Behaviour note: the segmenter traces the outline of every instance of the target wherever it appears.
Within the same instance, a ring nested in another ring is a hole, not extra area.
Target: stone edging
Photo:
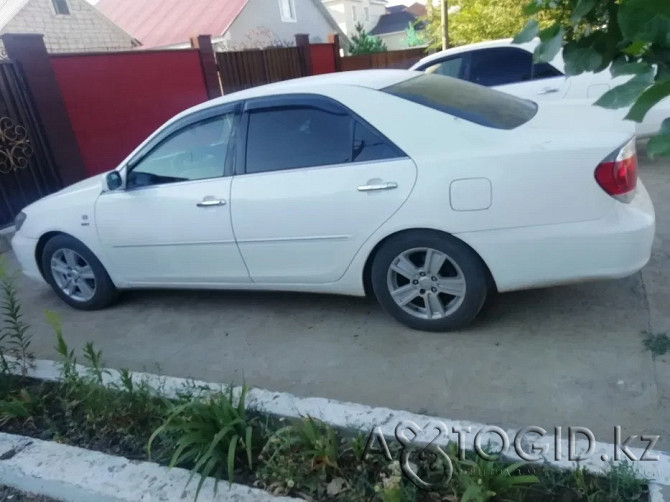
[[[385,437],[393,438],[396,425],[401,422],[412,421],[422,427],[431,422],[439,421],[458,430],[470,429],[473,433],[466,435],[464,445],[467,450],[474,449],[474,432],[486,428],[486,424],[421,415],[387,408],[376,408],[364,405],[321,398],[301,398],[288,393],[274,392],[262,389],[252,388],[247,395],[247,408],[282,417],[296,418],[310,416],[338,428],[367,434],[378,426]],[[139,372],[131,372],[135,379],[144,380],[158,393],[166,397],[176,397],[178,393],[188,387],[205,392],[226,389],[223,385],[182,378],[162,376]],[[661,487],[670,487],[670,453],[653,452],[659,456],[659,461],[637,462],[636,466],[641,474],[650,480],[650,486],[653,502],[662,502]],[[598,442],[594,454],[586,460],[579,463],[589,471],[598,474],[608,465],[601,459],[602,455],[612,456],[614,445]],[[60,363],[38,359],[28,376],[51,381],[60,380]],[[573,468],[576,464],[564,458],[558,461],[546,458],[553,468]],[[109,370],[105,375],[105,384],[120,383],[119,375],[116,370]],[[585,451],[588,442],[578,438],[575,451]],[[645,452],[640,448],[629,448],[638,459]],[[433,444],[445,446],[450,440],[440,437]],[[562,452],[568,452],[568,439],[561,439]],[[515,454],[511,453],[505,456],[510,461],[522,460]],[[554,445],[554,436],[545,435],[542,440]],[[516,430],[506,429],[509,438],[514,438]],[[79,366],[79,371],[84,372],[87,368]],[[239,392],[241,387],[235,387],[234,391]],[[499,446],[492,440],[492,447]],[[450,434],[452,441],[456,434]]]

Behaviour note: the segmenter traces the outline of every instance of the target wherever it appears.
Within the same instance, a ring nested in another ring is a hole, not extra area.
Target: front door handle
[[[363,185],[358,187],[358,191],[365,192],[373,191],[388,190],[397,188],[398,184],[395,182],[387,182],[383,183]]]
[[[205,197],[201,202],[197,203],[198,208],[199,207],[204,207],[221,206],[226,204],[226,201],[222,199],[216,199],[212,197]]]

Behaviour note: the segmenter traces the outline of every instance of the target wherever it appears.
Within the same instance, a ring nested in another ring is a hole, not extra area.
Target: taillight
[[[599,185],[610,195],[624,202],[629,202],[633,198],[637,180],[637,159],[635,147],[635,138],[633,138],[621,148],[615,151],[598,165],[595,171],[595,178]]]

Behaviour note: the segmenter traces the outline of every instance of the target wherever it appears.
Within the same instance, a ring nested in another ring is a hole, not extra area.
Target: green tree
[[[417,30],[416,28],[417,22],[410,22],[405,30],[406,40],[408,47],[417,47],[427,45],[428,41],[426,36],[423,30]]]
[[[487,40],[513,37],[523,27],[527,17],[523,13],[523,8],[527,0],[450,0],[449,5],[449,40],[452,47]],[[441,14],[439,8],[430,8],[425,19],[427,23],[426,31],[430,48],[441,49]],[[542,21],[544,25],[549,24],[545,14]]]
[[[383,41],[377,37],[371,35],[366,31],[361,23],[357,23],[355,27],[356,32],[350,37],[351,42],[349,50],[352,55],[370,54],[371,53],[383,52],[387,50],[387,48]]]
[[[650,108],[670,95],[670,0],[532,0],[524,9],[525,14],[533,17],[516,37],[514,41],[525,42],[539,35],[541,42],[535,52],[535,59],[539,61],[551,60],[562,48],[568,76],[590,71],[599,72],[609,69],[613,76],[630,76],[627,82],[609,90],[595,104],[607,108],[631,107],[626,117],[640,123]],[[651,139],[648,145],[648,153],[670,156],[670,117],[663,122],[659,135]],[[538,22],[538,16],[553,15],[554,22],[543,28]]]

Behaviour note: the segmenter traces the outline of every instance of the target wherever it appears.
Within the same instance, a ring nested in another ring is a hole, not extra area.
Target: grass
[[[648,350],[652,353],[652,357],[656,357],[664,355],[670,350],[670,337],[665,333],[660,333],[656,334],[647,332],[643,332],[646,336],[643,342],[644,346]]]

